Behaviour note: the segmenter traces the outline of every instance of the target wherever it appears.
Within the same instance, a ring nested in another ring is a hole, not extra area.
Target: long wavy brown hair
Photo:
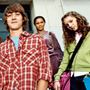
[[[64,42],[65,46],[69,47],[70,44],[74,41],[75,41],[75,31],[72,31],[67,28],[64,23],[64,19],[69,16],[75,17],[77,19],[78,31],[77,29],[78,33],[81,33],[82,35],[83,40],[87,34],[90,30],[90,27],[88,22],[86,18],[78,13],[74,11],[71,11],[67,13],[61,18],[62,23],[63,35]]]

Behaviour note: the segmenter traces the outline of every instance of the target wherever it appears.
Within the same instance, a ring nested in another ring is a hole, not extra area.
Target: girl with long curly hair
[[[65,71],[69,63],[69,61],[73,53],[75,48],[81,37],[83,38],[83,42],[80,48],[76,54],[73,61],[72,65],[70,69],[71,71],[70,86],[70,90],[86,90],[85,86],[84,85],[83,78],[84,78],[86,74],[90,72],[90,27],[88,22],[86,18],[80,14],[74,11],[71,11],[67,13],[62,17],[61,21],[62,21],[63,37],[64,42],[65,46],[63,59],[60,66],[59,65],[59,69],[57,73],[56,75],[55,73],[55,77],[54,86],[55,90],[60,90],[60,84],[59,82],[61,74]]]

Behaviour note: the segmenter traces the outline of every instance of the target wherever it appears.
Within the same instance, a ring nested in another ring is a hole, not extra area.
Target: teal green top
[[[71,69],[69,70],[74,71],[87,72],[85,71],[89,72],[90,70],[90,32],[88,32],[88,33],[82,44],[75,57],[74,58]],[[60,80],[60,78],[61,74],[65,71],[67,66],[68,66],[69,61],[76,46],[76,45],[75,41],[71,43],[69,48],[67,49],[65,46],[64,50],[64,54],[63,59],[60,66],[59,65],[59,69],[57,73],[58,74],[53,75],[55,76],[55,80],[58,79],[56,80]]]

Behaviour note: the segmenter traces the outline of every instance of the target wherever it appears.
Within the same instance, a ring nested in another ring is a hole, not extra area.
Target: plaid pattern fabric
[[[14,90],[14,86],[15,88],[15,90],[36,90],[37,85],[37,81],[40,79],[42,79],[47,80],[50,84],[51,86],[52,82],[52,78],[51,80],[52,74],[52,70],[48,53],[47,48],[45,42],[41,36],[33,34],[30,34],[26,31],[24,31],[20,36],[19,41],[19,45],[17,51],[16,50],[14,44],[15,43],[11,40],[9,35],[7,36],[7,40],[1,44],[0,45],[0,90]]]

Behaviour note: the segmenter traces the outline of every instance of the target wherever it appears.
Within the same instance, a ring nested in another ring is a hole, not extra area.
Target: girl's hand
[[[56,90],[60,90],[60,82],[59,81],[55,81],[54,84],[54,89]]]

